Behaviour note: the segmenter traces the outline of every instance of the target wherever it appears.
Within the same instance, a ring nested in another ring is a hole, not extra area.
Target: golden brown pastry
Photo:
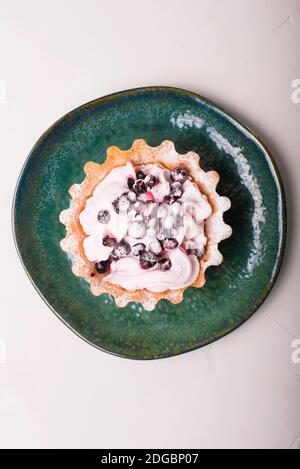
[[[117,306],[124,307],[131,301],[138,301],[147,310],[153,310],[159,300],[164,298],[174,303],[181,303],[185,289],[189,287],[200,288],[205,284],[205,268],[222,263],[222,256],[218,249],[218,243],[231,235],[232,229],[223,222],[223,213],[230,208],[230,199],[218,195],[216,189],[219,179],[218,173],[214,171],[205,172],[200,168],[198,155],[193,152],[178,155],[172,142],[164,141],[157,147],[151,147],[143,140],[135,140],[128,152],[113,146],[108,148],[106,161],[102,164],[87,162],[84,168],[86,176],[82,184],[74,184],[69,190],[72,200],[69,208],[61,212],[60,220],[66,227],[66,236],[61,242],[61,248],[71,256],[73,274],[85,278],[89,283],[92,294],[108,293],[114,296]]]

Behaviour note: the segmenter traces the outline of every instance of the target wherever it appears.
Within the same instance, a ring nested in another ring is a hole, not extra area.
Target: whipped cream
[[[185,251],[181,248],[177,248],[169,252],[169,257],[172,263],[170,270],[164,272],[154,267],[152,269],[146,270],[141,267],[138,259],[130,256],[121,258],[120,260],[111,264],[111,273],[105,277],[105,281],[119,285],[128,290],[136,290],[141,288],[145,288],[154,292],[161,292],[167,290],[175,290],[179,288],[184,288],[192,284],[197,279],[199,271],[199,261],[195,255],[187,255]]]
[[[148,251],[152,241],[164,236],[176,239],[177,245],[174,249],[164,251],[163,257],[171,260],[171,268],[166,271],[160,270],[157,265],[149,269],[142,268],[138,259],[131,254],[110,263],[110,273],[105,277],[105,281],[119,285],[128,290],[134,290],[144,288],[157,292],[187,287],[196,280],[199,272],[199,261],[196,255],[192,254],[188,250],[196,250],[200,252],[204,250],[207,240],[204,229],[204,221],[210,217],[212,210],[206,196],[202,194],[196,185],[188,177],[182,184],[183,193],[179,200],[169,205],[166,199],[170,192],[171,177],[170,171],[156,164],[150,164],[139,167],[144,173],[154,175],[157,180],[157,184],[146,192],[138,195],[138,200],[131,202],[129,206],[117,213],[113,204],[121,195],[128,192],[128,178],[136,180],[136,169],[130,162],[128,165],[114,168],[97,186],[92,196],[86,201],[86,205],[79,218],[83,229],[87,236],[84,241],[83,245],[86,256],[91,262],[97,262],[108,259],[113,249],[112,247],[103,245],[103,240],[107,235],[115,238],[118,242],[122,240],[127,242],[131,247],[137,243],[143,243]],[[109,214],[109,220],[105,223],[99,223],[97,216],[101,210],[107,210]]]

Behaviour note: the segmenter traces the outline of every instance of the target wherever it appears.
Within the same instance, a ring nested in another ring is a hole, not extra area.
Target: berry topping
[[[147,191],[146,194],[147,199],[147,203],[150,203],[155,202],[155,198],[152,192],[151,191]]]
[[[144,181],[145,183],[146,188],[149,189],[153,188],[156,184],[157,182],[157,178],[153,175],[150,174],[146,176]]]
[[[140,263],[143,269],[148,269],[156,265],[158,260],[158,258],[156,254],[152,252],[148,251],[142,251],[142,253],[140,255]]]
[[[172,204],[171,209],[173,215],[180,215],[182,211],[182,206],[180,202],[177,201]]]
[[[144,204],[140,201],[138,200],[130,206],[128,213],[129,220],[130,220],[134,221],[139,214],[143,212],[144,206]]]
[[[186,250],[187,254],[191,255],[195,255],[199,257],[203,255],[204,253],[204,249],[202,248],[203,249],[195,248],[190,248]]]
[[[165,271],[170,270],[172,263],[171,265],[171,260],[167,258],[164,258],[160,260],[159,259],[158,266],[160,270]]]
[[[175,238],[171,238],[169,237],[164,239],[163,244],[164,249],[168,249],[167,250],[176,248],[177,246],[178,248],[178,242]]]
[[[127,181],[127,185],[129,189],[132,189],[135,181],[135,179],[131,177],[129,177]]]
[[[127,193],[127,196],[130,202],[132,202],[132,203],[136,201],[137,200],[137,196],[135,192],[131,190]]]
[[[116,199],[112,202],[112,204],[114,209],[117,214],[119,214],[119,198],[118,198]]]
[[[172,229],[174,225],[175,221],[173,217],[169,216],[163,219],[163,225],[165,229]]]
[[[129,201],[127,193],[125,193],[121,195],[118,200],[119,210],[121,212],[126,212],[128,209],[130,205],[130,199]]]
[[[156,218],[150,218],[148,221],[148,226],[149,228],[153,228],[155,229],[157,227],[158,221]]]
[[[162,218],[166,217],[168,213],[168,209],[166,205],[160,205],[157,212],[157,216],[158,218]]]
[[[162,231],[161,231],[157,234],[157,238],[159,241],[163,241],[166,237],[165,233]]]
[[[183,192],[181,183],[179,182],[175,182],[171,184],[170,189],[170,193],[171,197],[175,198],[176,199],[181,197]]]
[[[158,204],[154,202],[151,200],[146,200],[145,204],[144,205],[143,215],[150,221],[155,219],[157,210]],[[151,192],[147,192],[146,195],[147,198],[149,193],[150,195],[151,193]]]
[[[134,221],[136,216],[137,216],[138,212],[135,210],[133,206],[131,206],[129,210],[127,216],[128,214],[128,220],[130,221]]]
[[[134,221],[129,225],[128,232],[129,236],[130,236],[137,239],[143,238],[145,236],[147,228],[145,223],[143,221],[137,220],[139,221]]]
[[[116,245],[111,254],[114,261],[121,259],[120,258],[125,256],[129,254],[131,250],[130,246],[126,241],[122,240],[121,242]]]
[[[102,224],[107,224],[110,220],[110,214],[108,210],[100,210],[98,213],[97,218],[98,222]]]
[[[149,247],[150,251],[156,254],[156,255],[160,255],[162,251],[162,247],[160,241],[158,239],[154,239],[150,244]]]
[[[142,201],[138,200],[134,203],[134,205],[133,206],[136,211],[138,212],[142,212],[144,208],[144,205]]]
[[[146,192],[146,187],[143,179],[137,179],[137,180],[134,184],[133,189],[137,194],[141,194]]]
[[[123,213],[127,212],[127,211],[130,206],[130,201],[128,198],[127,193],[125,193],[123,194],[112,202],[114,209],[118,215],[121,211]]]
[[[171,177],[173,181],[177,181],[181,183],[182,183],[186,180],[187,176],[185,169],[179,167],[177,168],[171,172]]]
[[[132,250],[131,251],[134,256],[138,257],[142,251],[143,251],[147,248],[146,247],[144,243],[138,243],[132,246]]]
[[[144,179],[145,177],[145,175],[143,171],[139,170],[137,170],[136,173],[136,178],[139,179]]]
[[[182,223],[182,219],[180,215],[176,215],[175,217],[174,215],[174,219],[173,228],[179,229]]]
[[[115,247],[117,244],[117,239],[112,236],[108,235],[107,235],[103,238],[102,242],[104,246],[111,247]]]
[[[164,197],[164,203],[167,204],[171,205],[172,204],[176,202],[177,200],[177,198],[172,194],[170,194]]]
[[[100,261],[96,263],[95,264],[95,268],[98,273],[106,273],[109,268],[110,263],[109,260],[102,260],[104,261]]]

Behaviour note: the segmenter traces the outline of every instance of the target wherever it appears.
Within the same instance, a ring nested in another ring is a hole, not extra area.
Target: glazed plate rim
[[[87,102],[79,106],[68,112],[58,119],[45,130],[33,146],[23,164],[18,177],[15,188],[12,202],[11,219],[13,239],[18,256],[25,271],[36,291],[45,303],[60,321],[62,321],[70,330],[87,343],[95,348],[111,355],[132,360],[144,361],[157,360],[169,358],[190,352],[201,348],[218,340],[234,331],[247,321],[259,308],[266,299],[271,291],[278,277],[282,264],[286,245],[287,231],[287,212],[285,192],[281,176],[277,165],[270,151],[257,134],[241,119],[223,107],[217,104],[211,100],[195,92],[176,87],[168,86],[143,86],[115,92]],[[45,141],[49,134],[67,118],[78,111],[95,106],[95,105],[138,93],[147,92],[158,92],[164,91],[192,98],[201,102],[213,109],[231,122],[239,126],[242,132],[246,131],[263,152],[275,182],[278,188],[278,199],[281,203],[282,211],[281,215],[282,226],[280,242],[278,248],[278,254],[272,277],[266,287],[262,295],[249,311],[249,314],[232,327],[220,332],[214,339],[208,339],[200,344],[182,351],[172,352],[166,355],[157,357],[142,357],[130,356],[103,348],[92,342],[87,338],[82,335],[67,322],[54,308],[48,301],[36,285],[30,273],[25,265],[18,246],[16,232],[16,199],[21,180],[26,167],[34,151]]]

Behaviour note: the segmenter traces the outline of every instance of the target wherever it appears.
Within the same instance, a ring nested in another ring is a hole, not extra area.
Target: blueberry
[[[129,254],[131,250],[129,243],[127,243],[127,242],[123,240],[115,246],[111,254],[114,261],[115,260],[119,260],[120,258],[125,256]]]
[[[174,238],[173,234],[172,236],[173,229],[164,229],[163,234],[164,235],[163,240],[167,239],[168,238]]]
[[[136,193],[141,194],[146,192],[146,187],[144,182],[143,179],[138,179],[135,183],[133,187],[133,189]]]
[[[100,261],[96,263],[95,264],[95,268],[98,273],[106,273],[109,268],[110,263],[109,260],[103,260],[105,261]]]
[[[128,198],[128,193],[123,193],[118,199],[119,211],[122,212],[126,212],[130,206],[130,201]]]
[[[173,203],[171,209],[172,214],[177,217],[181,215],[182,211],[182,204],[178,201],[177,201]]]
[[[146,249],[146,247],[144,243],[138,243],[132,246],[132,254],[137,257],[141,254],[140,253]]]
[[[168,214],[168,206],[167,208],[166,204],[160,204],[158,210],[157,209],[157,214],[156,216],[161,219],[161,218],[165,218]]]
[[[107,224],[110,220],[110,214],[108,210],[100,210],[98,213],[97,218],[98,222],[103,224]]]
[[[153,175],[150,174],[146,176],[144,181],[145,183],[146,188],[149,189],[153,188],[156,184],[157,182],[157,178]]]
[[[147,227],[144,221],[140,220],[141,217],[142,219],[142,215],[137,215],[135,221],[133,221],[129,224],[128,229],[128,235],[133,238],[138,239],[144,238],[145,234],[146,236]]]
[[[123,213],[127,211],[130,205],[130,201],[127,196],[127,193],[123,193],[123,194],[112,202],[113,207],[117,214],[119,214],[120,212],[124,212]]]
[[[177,168],[171,172],[171,177],[173,181],[177,181],[182,183],[186,180],[187,176],[187,174],[184,168],[179,167]]]
[[[136,174],[137,179],[144,179],[145,177],[145,175],[143,171],[139,170],[138,171],[137,169]]]
[[[165,233],[162,231],[161,231],[157,234],[157,238],[159,241],[163,241],[166,237]]]
[[[158,265],[159,269],[163,271],[171,270],[170,269],[172,264],[170,259],[166,258],[162,258],[164,259],[159,260]]]
[[[112,202],[112,204],[114,209],[117,214],[119,214],[119,198],[118,198],[116,199]]]
[[[163,244],[164,249],[168,249],[167,250],[176,248],[178,245],[178,241],[174,238],[169,237],[164,239]]]
[[[162,251],[162,247],[160,241],[158,239],[154,239],[150,244],[149,247],[150,251],[157,255],[160,255]]]
[[[137,197],[136,193],[132,190],[130,190],[127,194],[127,199],[128,197],[129,201],[133,203],[136,202]]]
[[[148,251],[142,251],[139,258],[141,266],[145,269],[148,269],[156,265],[158,260],[158,256],[152,252]]]
[[[127,181],[127,185],[129,189],[132,189],[135,181],[135,179],[131,177],[129,177]]]
[[[145,206],[143,202],[139,200],[137,200],[133,205],[134,210],[139,213],[142,213],[144,210]]]
[[[183,192],[182,187],[180,182],[175,182],[171,184],[170,189],[170,193],[171,197],[176,198],[176,199],[181,197]]]
[[[199,257],[203,255],[204,253],[204,249],[202,248],[203,249],[195,248],[190,248],[186,250],[187,254],[191,255],[195,255]]]
[[[117,239],[109,235],[107,235],[103,238],[102,242],[104,246],[111,247],[115,247],[117,244]]]
[[[177,201],[178,198],[173,195],[174,194],[170,194],[164,197],[164,203],[171,205],[172,204]]]

